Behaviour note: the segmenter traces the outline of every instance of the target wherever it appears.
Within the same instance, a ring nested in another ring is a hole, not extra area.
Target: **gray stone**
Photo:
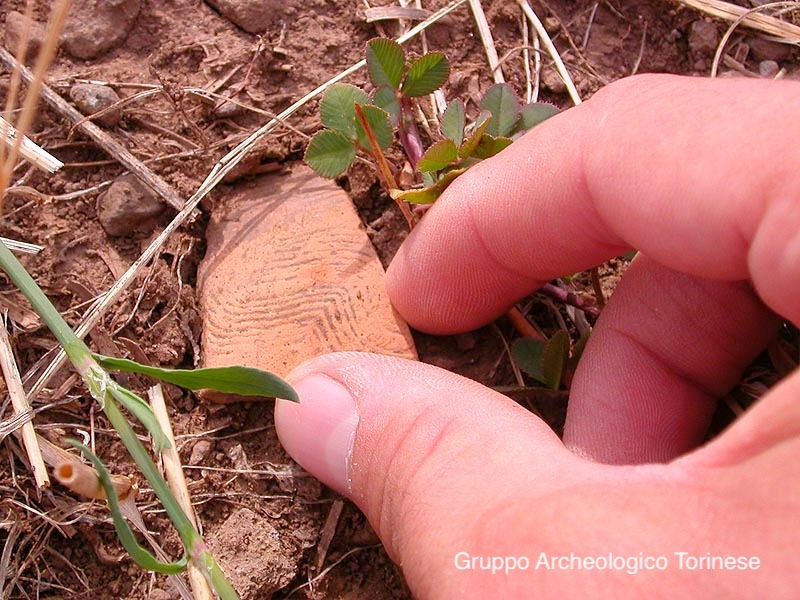
[[[759,73],[761,77],[768,78],[774,78],[780,70],[780,66],[776,61],[770,60],[764,60],[759,63]]]
[[[719,41],[719,34],[715,25],[702,19],[694,21],[691,25],[688,40],[690,51],[697,54],[710,54],[716,51]]]
[[[79,59],[90,59],[101,55],[124,41],[133,26],[140,9],[140,0],[75,0],[66,23],[61,39],[64,47],[69,54]]]
[[[25,22],[25,16],[21,13],[15,11],[11,11],[6,15],[5,28],[5,46],[11,52],[16,54],[21,40]],[[32,63],[36,56],[46,36],[45,27],[40,23],[33,21],[29,31],[27,57],[26,62]]]
[[[557,94],[561,94],[566,92],[566,86],[560,74],[552,67],[546,67],[542,72],[541,81],[544,87]]]
[[[132,174],[128,174],[120,177],[110,186],[107,192],[98,198],[97,209],[99,220],[104,230],[111,236],[121,236],[140,229],[152,224],[154,219],[164,211],[164,205],[158,197]]]
[[[264,33],[284,7],[287,2],[279,2],[272,0],[206,0],[208,4],[217,10],[224,16],[240,28],[250,33]]]
[[[779,62],[790,58],[792,50],[790,45],[770,41],[760,37],[754,37],[748,41],[752,55],[759,60],[771,60]]]
[[[70,90],[70,97],[80,111],[85,115],[90,116],[112,106],[121,100],[115,91],[109,87],[103,85],[91,84],[76,84]],[[122,113],[121,109],[115,108],[93,120],[106,127],[113,127],[117,125],[121,119]]]

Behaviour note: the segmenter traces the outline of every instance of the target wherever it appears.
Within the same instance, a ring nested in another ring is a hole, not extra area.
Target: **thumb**
[[[497,541],[490,534],[497,530],[513,531],[519,512],[529,512],[539,495],[549,494],[580,477],[586,464],[567,451],[554,433],[543,422],[505,396],[455,374],[421,363],[371,354],[341,353],[322,356],[298,367],[289,377],[300,398],[299,404],[278,400],[274,417],[279,438],[290,455],[325,484],[352,499],[363,510],[392,557],[402,567],[414,593],[423,596],[445,583],[440,576],[454,573],[454,557],[460,550],[475,553],[480,545],[488,545],[497,553]]]

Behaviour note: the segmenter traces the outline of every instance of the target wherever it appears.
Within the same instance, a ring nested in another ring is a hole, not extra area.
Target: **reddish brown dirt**
[[[272,115],[363,56],[364,43],[381,31],[365,21],[362,2],[334,0],[274,3],[258,35],[242,30],[227,18],[232,0],[211,6],[200,0],[102,2],[77,1],[73,37],[88,28],[96,44],[109,44],[90,58],[75,58],[85,52],[75,40],[59,52],[47,80],[65,99],[76,80],[108,81],[122,98],[131,98],[151,84],[163,84],[169,93],[136,98],[124,107],[120,123],[106,130],[186,198],[193,192],[222,155]],[[319,557],[319,539],[335,496],[293,464],[280,447],[273,431],[271,402],[210,406],[189,393],[169,388],[168,407],[204,533],[247,598],[408,598],[404,582],[358,510],[346,504],[328,552]],[[7,199],[0,234],[45,246],[40,254],[23,261],[72,325],[78,322],[89,301],[106,291],[175,213],[169,207],[152,220],[130,223],[130,234],[110,237],[97,219],[105,186],[125,170],[51,110],[42,106],[32,136],[68,164],[55,177],[22,167],[15,172],[14,184],[35,188],[44,198],[16,194]],[[175,598],[164,577],[150,577],[124,557],[104,506],[84,503],[57,486],[38,497],[17,444],[10,436],[3,445],[0,466],[0,538],[6,570],[2,598]],[[610,81],[637,71],[707,74],[712,51],[689,33],[701,15],[658,0],[600,3],[585,39],[593,3],[557,0],[533,6],[546,23],[585,98]],[[112,308],[90,339],[102,353],[129,356],[165,366],[193,366],[198,360],[201,331],[196,290],[198,265],[206,252],[206,215],[173,236],[133,287]],[[115,473],[137,472],[81,385],[64,370],[37,400],[39,429],[55,439],[91,431],[99,453]],[[504,320],[462,336],[440,338],[414,333],[420,358],[493,386],[515,382],[502,340],[514,335]],[[446,52],[454,68],[445,95],[475,102],[492,81],[473,20],[466,5],[427,32],[429,48]],[[265,141],[203,204],[204,216],[242,180],[300,158],[308,134],[318,130],[315,101]],[[385,266],[403,239],[405,226],[396,208],[381,194],[373,172],[358,165],[339,182],[350,194]],[[24,373],[40,371],[55,344],[20,295],[4,282],[0,302],[9,313],[18,361]],[[519,10],[513,1],[483,0],[500,57],[512,53],[504,66],[507,79],[522,93],[525,79],[517,50],[522,44]],[[177,538],[145,484],[139,497],[148,527],[170,553],[178,554]],[[563,421],[566,395],[534,394],[519,398],[558,429]],[[208,87],[258,110],[234,111],[200,100],[186,89]],[[548,332],[558,327],[558,308],[534,298],[528,316]],[[569,101],[546,60],[541,98],[567,108]],[[750,36],[735,39],[759,48],[744,58],[744,66],[755,73],[769,49]],[[0,8],[0,22],[10,27],[10,11],[23,10],[24,0],[6,0]],[[795,55],[773,56],[791,75],[796,71]],[[35,19],[46,23],[48,2],[36,2]],[[120,378],[138,392],[150,384],[136,377]],[[0,69],[0,99],[6,96],[10,74]],[[120,6],[119,13],[99,15],[100,5]],[[363,86],[366,77],[362,71],[348,81]],[[396,23],[382,25],[389,36],[398,34]],[[423,3],[432,10],[445,4],[438,0]],[[7,419],[11,409],[4,403],[0,418]],[[712,22],[711,37],[725,28]],[[621,270],[611,266],[608,282]],[[408,46],[419,52],[418,40]]]

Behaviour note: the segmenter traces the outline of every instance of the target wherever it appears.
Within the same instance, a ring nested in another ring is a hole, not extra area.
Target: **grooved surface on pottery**
[[[202,347],[204,367],[242,364],[268,370],[283,376],[304,360],[326,352],[352,350],[375,352],[414,359],[417,355],[407,326],[392,308],[385,290],[384,272],[347,194],[328,180],[321,179],[305,166],[293,165],[291,174],[263,177],[247,183],[226,197],[213,213],[207,232],[208,250],[199,270],[200,308],[203,321]]]

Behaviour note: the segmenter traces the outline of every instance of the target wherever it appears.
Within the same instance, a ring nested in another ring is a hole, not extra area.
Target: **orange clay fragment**
[[[305,166],[293,165],[291,175],[270,175],[243,184],[214,209],[207,233],[208,250],[199,270],[200,309],[203,322],[202,347],[204,366],[213,367],[239,364],[265,369],[283,377],[300,362],[326,352],[353,350],[375,352],[414,359],[418,358],[407,326],[391,306],[385,289],[383,269],[347,194],[328,180],[320,178]],[[203,397],[216,401],[232,401],[238,398],[205,391]]]

